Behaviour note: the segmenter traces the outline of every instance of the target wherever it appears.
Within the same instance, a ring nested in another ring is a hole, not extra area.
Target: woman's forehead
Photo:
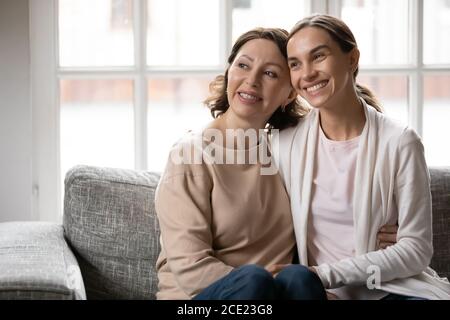
[[[287,47],[288,53],[294,51],[300,53],[308,53],[316,48],[321,47],[325,47],[332,48],[337,45],[333,40],[329,33],[325,30],[321,28],[315,27],[306,27],[296,32],[289,40]]]
[[[236,57],[244,56],[252,58],[250,59],[267,60],[265,59],[272,60],[284,61],[286,60],[280,50],[280,49],[275,42],[267,39],[252,39],[245,43],[240,49]]]

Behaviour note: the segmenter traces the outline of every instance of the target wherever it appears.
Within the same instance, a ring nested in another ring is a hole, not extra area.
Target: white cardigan
[[[353,212],[355,232],[355,256],[334,263],[318,265],[317,270],[325,288],[335,288],[351,284],[364,286],[373,274],[374,267],[378,268],[381,282],[379,289],[388,292],[431,299],[450,299],[450,285],[447,279],[441,278],[428,266],[433,253],[432,242],[431,194],[429,184],[429,173],[424,157],[423,146],[419,137],[413,130],[399,125],[363,102],[366,118],[366,123],[360,138],[355,179],[355,191],[353,199]],[[307,253],[307,222],[310,206],[316,147],[319,134],[319,111],[314,109],[295,127],[281,131],[279,139],[273,139],[274,156],[290,198],[300,263],[308,266]],[[397,243],[383,250],[376,250],[376,235],[382,225],[398,219],[399,225]]]

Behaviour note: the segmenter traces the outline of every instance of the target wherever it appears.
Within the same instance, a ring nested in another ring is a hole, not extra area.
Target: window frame
[[[360,75],[373,76],[385,75],[394,76],[407,76],[407,89],[408,125],[416,131],[419,136],[423,137],[424,93],[424,79],[426,75],[442,74],[446,74],[450,75],[450,64],[433,64],[425,65],[423,62],[423,33],[424,21],[423,17],[424,9],[424,0],[409,0],[409,24],[408,28],[410,40],[409,42],[410,46],[408,49],[411,55],[411,63],[403,65],[381,66],[360,66]],[[342,0],[327,0],[329,13],[336,16],[341,17]]]

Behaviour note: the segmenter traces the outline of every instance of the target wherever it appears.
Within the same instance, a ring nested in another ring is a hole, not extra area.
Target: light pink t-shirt
[[[332,263],[355,255],[355,247],[353,217],[353,203],[354,185],[359,139],[358,137],[345,141],[335,141],[328,139],[320,128],[316,157],[316,163],[313,181],[313,189],[311,205],[311,213],[308,219],[308,259],[310,265],[319,265],[323,263]],[[378,299],[386,293],[376,290],[370,290],[365,286],[346,286],[340,288],[329,290],[335,294],[341,299]]]

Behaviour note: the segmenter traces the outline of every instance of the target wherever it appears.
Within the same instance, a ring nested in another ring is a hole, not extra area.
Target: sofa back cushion
[[[160,250],[159,241],[159,228],[154,208],[154,195],[159,179],[159,174],[131,170],[102,168],[87,166],[77,166],[67,173],[65,181],[64,215],[63,222],[66,239],[76,255],[81,269],[88,299],[154,299],[157,288],[157,277],[155,269],[156,261]]]
[[[431,167],[430,169],[433,215],[433,240],[434,254],[431,262],[431,266],[439,275],[448,278],[450,281],[450,167]]]

